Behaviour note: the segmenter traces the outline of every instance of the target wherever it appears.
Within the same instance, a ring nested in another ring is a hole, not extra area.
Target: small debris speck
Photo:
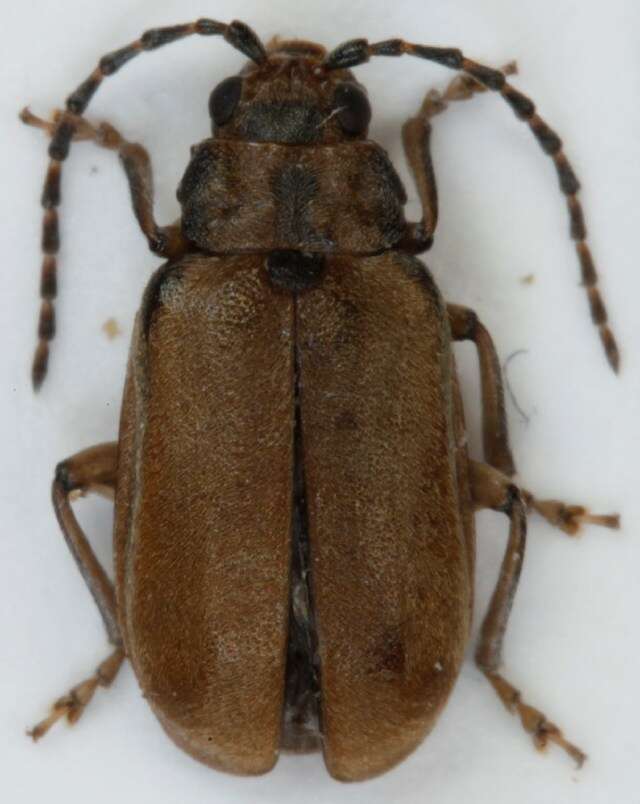
[[[533,274],[528,274],[528,275],[521,277],[520,280],[521,284],[526,285],[532,285],[535,281],[535,275]]]
[[[115,318],[110,318],[102,325],[102,330],[105,334],[109,340],[113,340],[121,334],[122,332]]]

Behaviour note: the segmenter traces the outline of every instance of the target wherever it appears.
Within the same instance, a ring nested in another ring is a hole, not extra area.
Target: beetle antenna
[[[38,327],[38,340],[32,368],[33,389],[38,390],[46,376],[49,353],[49,343],[55,335],[55,315],[53,301],[57,292],[57,254],[59,250],[59,225],[57,211],[61,198],[60,190],[62,162],[67,158],[71,143],[82,127],[82,115],[104,78],[111,76],[132,59],[143,52],[152,50],[194,34],[205,36],[220,35],[235,48],[259,65],[268,59],[266,50],[257,35],[244,23],[237,21],[227,24],[203,17],[195,22],[148,30],[137,40],[102,57],[93,71],[66,99],[66,110],[57,116],[51,130],[51,141],[49,147],[50,162],[45,179],[41,202],[44,209],[42,236],[43,258],[40,289],[41,303]],[[26,109],[21,115],[23,122],[39,125]]]
[[[566,197],[570,220],[570,234],[575,243],[581,270],[582,283],[586,290],[593,322],[598,329],[607,359],[614,372],[618,373],[620,360],[616,339],[609,325],[606,309],[597,285],[598,277],[590,250],[586,242],[587,233],[582,207],[577,197],[580,185],[572,167],[564,153],[561,139],[536,112],[535,104],[526,96],[509,84],[503,72],[487,67],[469,59],[457,48],[442,48],[409,43],[401,39],[393,39],[371,44],[365,39],[354,39],[341,44],[325,57],[322,66],[329,70],[350,68],[366,62],[373,56],[400,56],[405,54],[428,60],[469,75],[485,87],[500,93],[519,119],[527,123],[545,153],[552,158],[557,171],[561,190]]]

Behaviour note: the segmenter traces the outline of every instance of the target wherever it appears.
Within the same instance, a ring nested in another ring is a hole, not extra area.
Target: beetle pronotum
[[[30,732],[37,740],[61,717],[76,721],[99,685],[109,686],[127,656],[144,693],[169,736],[190,754],[216,768],[237,773],[263,773],[273,766],[279,750],[322,750],[330,774],[344,780],[366,779],[393,766],[415,748],[435,723],[459,672],[471,620],[474,554],[473,512],[481,507],[503,511],[510,519],[510,540],[476,653],[477,663],[507,708],[518,714],[539,748],[554,741],[582,764],[584,756],[543,713],[527,704],[500,671],[502,642],[524,555],[527,510],[535,511],[571,535],[585,522],[617,528],[619,519],[537,497],[514,484],[499,365],[490,335],[472,310],[444,302],[427,269],[414,257],[430,247],[437,222],[437,195],[429,151],[430,117],[484,87],[501,94],[556,165],[592,310],[610,364],[617,370],[618,352],[596,284],[575,177],[556,133],[539,117],[532,102],[507,82],[504,73],[473,62],[456,49],[413,44],[397,39],[376,43],[352,39],[329,53],[312,42],[275,40],[266,48],[246,24],[205,20],[149,31],[133,43],[106,55],[49,123],[24,110],[22,119],[50,134],[50,163],[44,188],[42,307],[32,380],[37,388],[44,378],[53,326],[61,168],[73,139],[86,139],[118,152],[129,182],[135,215],[153,251],[169,260],[150,280],[137,318],[125,388],[119,441],[84,450],[56,467],[53,500],[63,533],[103,617],[114,650],[93,675],[55,703],[50,715]],[[154,219],[151,169],[147,152],[106,123],[95,126],[82,115],[101,82],[139,54],[193,34],[220,35],[250,59],[244,70],[215,87],[209,104],[214,136],[196,146],[178,192],[183,214],[177,223],[161,228]],[[442,96],[430,93],[402,135],[423,208],[420,223],[404,220],[405,191],[383,149],[366,138],[372,110],[351,69],[375,56],[413,55],[461,71]],[[72,493],[93,490],[116,495],[115,589],[97,560],[70,507]],[[471,339],[478,350],[482,390],[484,464],[470,459],[451,343]]]

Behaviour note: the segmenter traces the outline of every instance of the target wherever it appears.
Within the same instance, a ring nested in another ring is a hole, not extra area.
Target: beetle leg
[[[474,94],[485,92],[486,88],[469,74],[461,74],[453,79],[442,93],[434,89],[428,92],[417,115],[406,122],[402,130],[403,143],[407,161],[413,174],[422,209],[422,220],[418,223],[409,223],[399,246],[402,250],[415,254],[420,253],[430,248],[437,223],[438,211],[437,186],[430,153],[431,118],[447,109],[449,102],[470,99]],[[506,75],[517,73],[516,62],[511,62],[500,69]]]
[[[414,178],[422,209],[422,220],[418,223],[409,223],[399,246],[401,250],[415,254],[420,253],[430,248],[437,224],[438,212],[437,186],[430,151],[431,126],[427,116],[422,109],[417,116],[407,120],[402,129],[402,137],[406,158]]]
[[[534,509],[551,523],[572,536],[584,522],[612,528],[619,528],[619,517],[615,515],[593,515],[581,506],[569,506],[557,500],[538,500],[529,492],[513,485],[508,477],[488,465],[471,462],[472,494],[476,508],[489,508],[505,512],[511,519],[510,537],[498,582],[482,625],[480,640],[476,653],[476,662],[488,679],[508,710],[519,715],[525,730],[532,734],[535,746],[543,750],[549,741],[557,743],[581,765],[587,757],[584,753],[565,739],[557,726],[547,720],[543,713],[522,701],[520,692],[497,672],[501,662],[503,640],[522,565],[526,540],[526,509]]]
[[[520,490],[528,509],[535,511],[545,518],[550,524],[558,528],[570,536],[574,536],[578,534],[583,524],[592,524],[613,529],[620,529],[620,518],[618,514],[608,514],[604,515],[592,514],[585,506],[575,505],[568,505],[558,500],[553,499],[545,500],[539,500],[526,490]]]
[[[179,225],[160,227],[156,222],[153,215],[153,177],[149,154],[141,144],[129,142],[109,123],[103,122],[96,126],[82,117],[71,115],[74,119],[74,127],[73,140],[84,141],[92,141],[99,146],[113,151],[117,151],[128,181],[135,215],[142,231],[148,241],[150,250],[160,256],[173,259],[181,256],[185,249],[185,243],[181,235]],[[60,121],[65,115],[70,116],[69,112],[57,110],[53,113],[51,121],[47,121],[35,115],[26,107],[19,116],[24,123],[44,130],[49,136],[53,136]]]
[[[505,483],[516,471],[509,444],[501,371],[494,344],[489,333],[479,320],[475,312],[462,306],[448,304],[447,309],[453,340],[472,340],[477,347],[480,367],[483,420],[483,444],[485,459],[490,466],[498,470],[493,481],[499,484]],[[534,510],[550,523],[570,535],[578,533],[582,524],[594,524],[614,529],[620,528],[619,518],[617,514],[598,515],[590,513],[588,509],[579,505],[568,505],[558,500],[539,500],[529,491],[521,489],[521,495],[528,510]]]
[[[98,686],[108,687],[114,679],[125,657],[117,617],[115,593],[113,586],[94,553],[72,510],[70,502],[73,496],[91,491],[112,497],[115,489],[117,466],[117,443],[106,443],[87,449],[62,462],[57,466],[52,491],[54,508],[65,539],[103,618],[109,641],[116,649],[101,663],[94,675],[77,685],[67,694],[54,703],[50,715],[28,732],[35,740],[43,736],[56,721],[65,716],[71,724],[78,720]]]
[[[488,89],[500,94],[519,119],[527,124],[544,152],[553,160],[557,172],[561,191],[566,199],[570,222],[570,236],[574,240],[582,277],[582,283],[586,290],[593,324],[597,327],[607,360],[614,371],[618,372],[620,359],[617,343],[609,324],[606,309],[598,286],[598,276],[591,253],[586,241],[587,234],[582,207],[577,196],[580,184],[564,152],[562,140],[552,128],[540,117],[532,100],[512,86],[506,79],[505,72],[488,67],[469,59],[457,48],[445,48],[411,43],[401,39],[392,39],[374,43],[360,38],[344,42],[328,54],[323,61],[324,68],[330,70],[354,67],[378,56],[397,57],[406,54],[448,67],[474,79]],[[463,79],[453,85],[452,94],[459,93],[463,99],[471,84]],[[426,152],[428,137],[421,140],[418,136],[417,155],[421,148]],[[408,229],[410,237],[412,225]]]
[[[511,523],[508,543],[497,583],[481,628],[480,640],[475,655],[476,662],[493,687],[508,711],[519,715],[524,729],[531,734],[536,748],[542,750],[551,742],[558,744],[575,760],[580,768],[587,757],[580,749],[565,739],[560,729],[540,711],[523,701],[520,692],[498,672],[502,659],[502,650],[504,637],[523,562],[526,543],[526,504],[521,492],[509,479],[487,465],[471,462],[472,491],[475,504],[479,508],[489,508],[504,512],[509,518]]]
[[[95,93],[105,79],[114,75],[133,58],[189,36],[223,36],[227,42],[259,64],[267,59],[267,54],[260,40],[248,26],[237,20],[227,24],[208,18],[202,18],[190,23],[151,29],[132,42],[103,56],[90,74],[66,99],[66,111],[54,115],[53,127],[39,120],[26,109],[21,114],[22,122],[46,129],[52,138],[48,150],[50,159],[41,200],[44,209],[42,243],[44,255],[41,271],[41,306],[38,329],[38,341],[32,366],[32,383],[35,391],[39,389],[46,375],[49,356],[49,343],[55,334],[55,323],[53,301],[56,295],[56,255],[59,249],[59,229],[57,209],[60,203],[60,183],[63,162],[67,159],[71,143],[76,137],[76,130],[89,124],[81,117]],[[174,257],[173,251],[181,242],[179,226],[153,230],[151,236],[145,231],[152,249],[161,254]],[[134,179],[125,165],[133,196],[135,191]],[[148,209],[151,210],[151,195],[148,195]],[[140,202],[145,203],[143,187]],[[140,175],[144,178],[145,170],[144,163]]]
[[[538,499],[528,490],[520,487],[519,492],[527,511],[534,511],[546,519],[549,523],[571,536],[578,534],[583,524],[591,524],[612,529],[620,529],[620,518],[618,514],[593,514],[584,506],[567,504],[559,500],[551,499]],[[487,507],[484,502],[489,493],[493,499],[499,500],[503,488],[510,482],[510,478],[491,466],[473,462],[473,468],[474,498],[479,499],[478,508]]]
[[[486,462],[508,476],[512,476],[516,470],[509,443],[501,370],[494,344],[490,334],[478,319],[476,313],[467,308],[448,303],[447,310],[453,339],[457,341],[470,340],[474,342],[478,353],[480,369],[483,422],[483,449]]]
[[[480,366],[483,420],[483,443],[485,459],[488,465],[498,470],[493,481],[499,484],[506,482],[516,471],[509,444],[501,371],[494,345],[490,335],[473,310],[448,303],[447,308],[453,340],[472,340],[477,348]],[[591,513],[586,507],[579,505],[570,505],[558,500],[539,500],[528,490],[520,489],[527,510],[533,510],[542,516],[551,524],[570,535],[577,535],[582,524],[593,524],[614,529],[620,528],[619,516],[615,514],[600,515]]]
[[[102,123],[96,127],[83,118],[68,111],[55,111],[50,121],[42,120],[25,107],[20,116],[25,124],[41,129],[51,137],[55,137],[62,124],[70,126],[70,139],[92,141],[99,146],[118,152],[128,180],[135,215],[152,251],[160,256],[177,259],[187,249],[178,224],[163,227],[158,226],[153,215],[153,181],[149,155],[142,145],[126,141],[113,126],[107,123]],[[42,205],[45,211],[43,221],[42,242],[43,258],[40,287],[41,305],[38,327],[38,341],[32,367],[32,380],[35,390],[39,388],[46,374],[49,354],[49,343],[55,335],[55,319],[54,300],[57,294],[57,255],[59,248],[59,226],[57,208],[60,204],[61,160],[56,158],[51,161],[42,194]]]
[[[35,741],[43,737],[56,722],[66,716],[69,723],[74,724],[81,716],[98,686],[108,687],[114,680],[126,656],[122,648],[116,648],[98,667],[94,675],[75,686],[65,695],[60,698],[54,703],[48,716],[26,733]]]

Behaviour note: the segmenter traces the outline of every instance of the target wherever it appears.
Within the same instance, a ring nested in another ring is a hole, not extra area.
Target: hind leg
[[[561,730],[541,711],[525,702],[519,690],[498,672],[501,667],[503,642],[523,562],[526,543],[526,508],[519,490],[507,477],[501,475],[501,481],[496,483],[498,472],[490,467],[472,462],[472,486],[474,502],[478,508],[490,508],[505,513],[510,519],[509,539],[497,583],[481,628],[481,633],[475,656],[476,663],[490,683],[509,712],[519,715],[524,730],[531,734],[536,748],[542,750],[551,742],[561,746],[581,767],[587,757],[584,752],[565,738]]]
[[[559,744],[581,767],[587,756],[564,737],[560,729],[545,716],[543,712],[525,702],[519,690],[498,671],[501,667],[503,642],[513,601],[519,580],[526,543],[526,511],[528,507],[538,510],[553,524],[569,534],[574,534],[583,521],[610,527],[618,527],[618,516],[590,516],[580,507],[569,507],[557,501],[538,501],[528,492],[518,489],[507,476],[486,464],[471,462],[472,497],[476,508],[488,508],[505,513],[511,521],[510,534],[498,581],[482,624],[480,638],[475,657],[477,664],[491,684],[508,711],[519,716],[524,729],[531,734],[536,747],[543,750],[550,741]]]
[[[544,749],[549,742],[557,743],[581,765],[587,757],[580,749],[565,739],[560,729],[539,710],[524,701],[519,691],[499,671],[502,661],[503,642],[513,601],[519,580],[526,543],[526,511],[533,510],[570,536],[577,533],[582,524],[595,524],[610,528],[619,528],[619,517],[615,515],[592,515],[584,506],[568,505],[557,500],[539,500],[531,492],[517,487],[510,478],[515,469],[509,446],[500,368],[491,338],[473,311],[454,305],[447,305],[453,340],[473,340],[478,351],[482,393],[484,453],[487,463],[471,462],[471,483],[473,503],[477,509],[488,508],[506,513],[510,520],[510,535],[498,581],[481,628],[481,634],[476,654],[476,662],[508,710],[519,716],[526,731],[531,734],[537,748]]]
[[[104,621],[108,639],[114,649],[99,666],[94,674],[74,687],[54,703],[49,716],[28,732],[35,741],[43,736],[55,722],[66,716],[69,723],[75,723],[82,714],[98,686],[108,687],[114,680],[125,658],[117,617],[115,591],[111,582],[95,555],[71,508],[71,500],[75,495],[96,492],[112,497],[115,490],[117,467],[117,443],[109,443],[93,447],[75,455],[57,466],[52,490],[53,504],[63,535]]]

